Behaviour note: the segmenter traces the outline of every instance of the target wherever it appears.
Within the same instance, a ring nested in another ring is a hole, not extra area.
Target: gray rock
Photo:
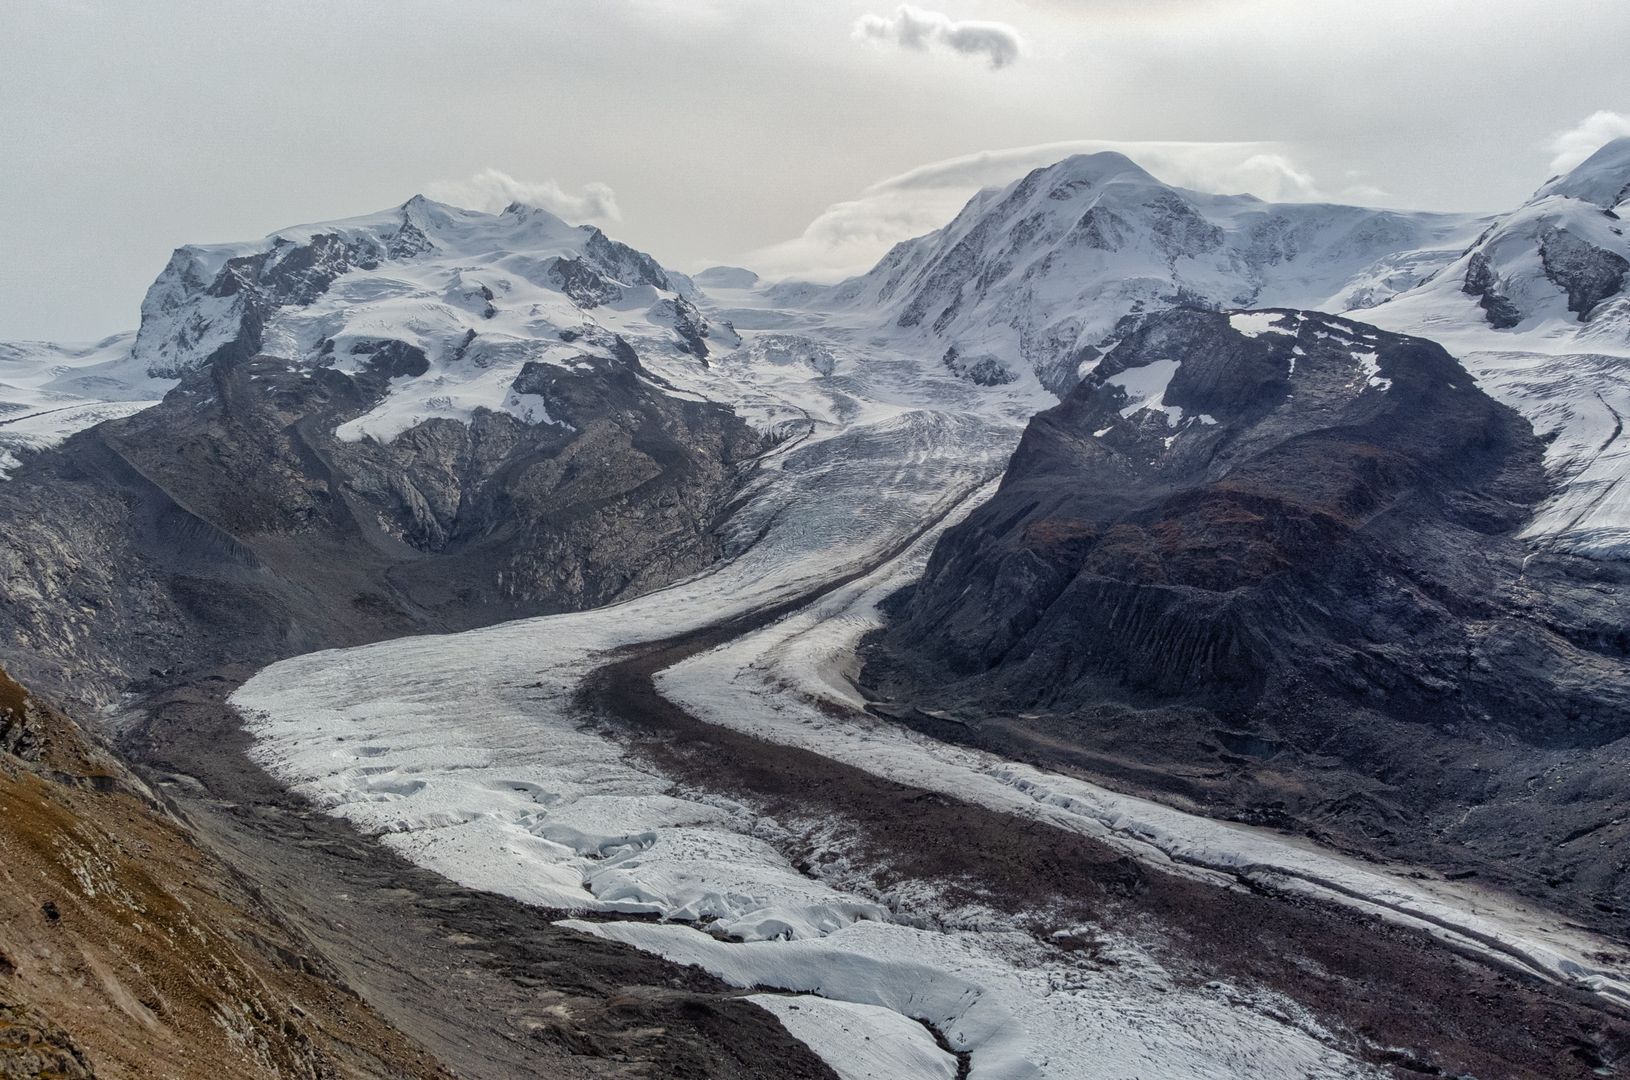
[[[1313,313],[1282,313],[1280,333],[1235,333],[1226,314],[1183,310],[1143,320],[1061,404],[1032,420],[997,494],[941,539],[919,584],[893,600],[890,624],[870,642],[864,680],[885,698],[958,718],[934,732],[1067,767],[1239,818],[1317,831],[1341,846],[1472,870],[1573,907],[1583,917],[1630,903],[1624,864],[1555,845],[1574,829],[1626,831],[1616,777],[1630,758],[1630,608],[1623,567],[1532,554],[1516,536],[1547,488],[1540,442],[1517,414],[1489,399],[1440,346]],[[1141,368],[1178,359],[1159,410],[1136,410],[1126,391]]]
[[[1539,246],[1545,276],[1569,295],[1568,309],[1584,321],[1591,310],[1601,301],[1619,293],[1624,286],[1626,273],[1630,271],[1630,262],[1616,253],[1599,248],[1562,229],[1554,228],[1545,229],[1540,237]]]
[[[190,372],[159,407],[82,433],[29,461],[0,491],[0,642],[18,676],[73,700],[101,704],[150,673],[231,660],[261,661],[295,652],[424,630],[454,630],[524,615],[589,607],[648,589],[704,567],[719,554],[712,527],[762,440],[724,406],[670,398],[643,379],[635,350],[618,339],[611,358],[585,356],[570,369],[528,363],[514,382],[516,392],[541,395],[554,422],[529,425],[506,413],[479,411],[468,425],[443,418],[420,424],[388,443],[339,441],[334,428],[374,406],[391,377],[422,369],[423,355],[401,342],[361,343],[369,361],[354,378],[328,367],[300,371],[278,358],[258,357]]]

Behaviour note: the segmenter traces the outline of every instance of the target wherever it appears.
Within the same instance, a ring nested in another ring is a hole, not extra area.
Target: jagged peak
[[[1535,193],[1534,200],[1558,196],[1577,199],[1610,209],[1630,199],[1630,136],[1623,136],[1607,143],[1568,173],[1552,178]]]

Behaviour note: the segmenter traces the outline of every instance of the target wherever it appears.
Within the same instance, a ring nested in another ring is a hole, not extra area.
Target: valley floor
[[[556,925],[562,913],[461,885],[415,865],[340,819],[317,812],[303,798],[289,793],[248,758],[249,740],[226,698],[250,672],[228,668],[159,694],[132,711],[118,737],[166,798],[181,809],[203,843],[222,856],[373,1011],[467,1080],[506,1080],[515,1076],[582,1077],[704,1076],[725,1078],[830,1077],[820,1060],[740,991],[706,975]]]

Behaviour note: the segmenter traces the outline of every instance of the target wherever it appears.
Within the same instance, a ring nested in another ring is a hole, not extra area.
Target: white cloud
[[[1630,115],[1603,110],[1594,113],[1569,130],[1557,134],[1552,141],[1550,148],[1555,155],[1550,166],[1552,174],[1561,174],[1573,169],[1606,143],[1620,137],[1630,136]]]
[[[473,209],[496,212],[513,203],[542,208],[572,223],[614,224],[622,219],[612,188],[603,183],[590,182],[578,193],[568,192],[553,180],[532,182],[519,180],[499,170],[488,168],[466,179],[436,181],[427,186],[425,194],[432,199]]]
[[[1108,151],[1123,152],[1158,178],[1176,186],[1217,193],[1249,193],[1273,201],[1314,201],[1330,198],[1369,202],[1383,194],[1370,186],[1351,185],[1337,192],[1326,192],[1274,142],[1125,142],[1081,140],[1036,145],[975,154],[932,163],[873,184],[854,198],[827,207],[798,237],[745,256],[745,263],[770,279],[792,277],[830,282],[869,269],[894,243],[938,229],[952,219],[979,189],[1007,185],[1033,169],[1054,163],[1072,155]]]
[[[932,47],[943,48],[964,56],[985,57],[993,69],[1003,68],[1017,60],[1023,48],[1023,41],[1016,28],[1004,23],[980,21],[956,21],[943,13],[901,4],[892,16],[865,14],[853,26],[853,36],[858,39],[916,51],[925,51]]]

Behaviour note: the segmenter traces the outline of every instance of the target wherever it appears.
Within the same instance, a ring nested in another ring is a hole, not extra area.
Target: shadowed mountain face
[[[210,852],[122,765],[63,714],[34,698],[0,669],[0,951],[0,1078],[7,1080],[92,1080],[96,1077],[159,1076],[204,1080],[227,1076],[273,1080],[366,1076],[388,1078],[447,1076],[427,1054],[391,1028],[342,982],[321,952],[265,907],[257,890]]]
[[[1611,794],[1581,775],[1616,769],[1611,743],[1630,732],[1630,669],[1614,567],[1530,557],[1515,536],[1546,490],[1541,444],[1517,414],[1487,398],[1440,346],[1323,315],[1288,311],[1231,315],[1183,309],[1145,321],[1061,404],[1033,419],[998,494],[941,541],[921,582],[897,601],[896,619],[876,642],[867,678],[903,705],[951,710],[951,733],[1057,763],[1075,763],[1251,818],[1327,830],[1343,843],[1418,853],[1439,840],[1455,844],[1451,864],[1521,852],[1514,877],[1571,880],[1612,906],[1624,892],[1620,873],[1584,851],[1555,851],[1554,839],[1607,813]],[[1464,813],[1488,801],[1513,803],[1504,814]],[[1605,748],[1586,766],[1577,752]]]
[[[631,353],[627,361],[586,361],[581,370],[538,367],[522,374],[560,423],[531,426],[505,413],[481,412],[469,423],[432,419],[389,443],[337,440],[333,428],[371,405],[370,380],[321,369],[307,374],[270,359],[215,365],[188,376],[160,407],[84,432],[35,460],[0,491],[6,596],[0,626],[8,656],[27,676],[87,700],[104,700],[128,676],[227,659],[250,659],[422,630],[458,629],[515,616],[597,605],[698,569],[717,556],[710,528],[760,440],[724,406],[679,400],[644,386]]]

